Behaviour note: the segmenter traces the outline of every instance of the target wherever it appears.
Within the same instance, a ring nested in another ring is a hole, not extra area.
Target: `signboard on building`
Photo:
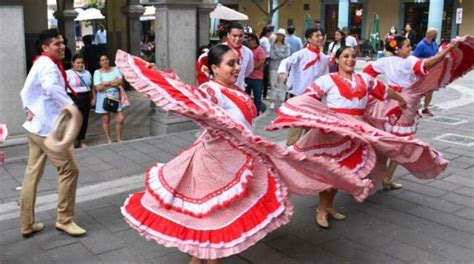
[[[457,8],[456,11],[456,24],[460,24],[462,23],[463,9],[461,8]]]

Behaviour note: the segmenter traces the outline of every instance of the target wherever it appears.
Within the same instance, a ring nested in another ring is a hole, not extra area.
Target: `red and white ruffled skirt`
[[[428,144],[419,140],[402,138],[376,128],[368,124],[362,116],[357,116],[335,113],[328,109],[326,105],[308,96],[299,96],[289,100],[277,111],[279,116],[267,129],[272,130],[291,127],[303,127],[309,130],[291,149],[309,156],[321,156],[331,158],[350,170],[359,177],[372,179],[376,185],[380,185],[386,174],[385,167],[386,157],[402,165],[418,178],[432,178],[437,176],[446,169],[448,162],[434,149]]]
[[[202,259],[212,259],[224,257],[239,253],[256,243],[268,233],[289,222],[292,210],[286,187],[281,184],[276,174],[258,154],[235,144],[228,139],[209,135],[205,133],[195,144],[180,153],[176,158],[165,164],[157,164],[148,170],[146,176],[146,191],[130,195],[122,208],[122,213],[129,224],[147,238],[152,239],[165,247],[176,247],[181,251]]]

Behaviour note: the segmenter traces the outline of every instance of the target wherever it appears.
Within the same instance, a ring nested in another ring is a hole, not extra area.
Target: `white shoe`
[[[273,110],[275,107],[275,103],[273,102],[272,101],[269,108]]]

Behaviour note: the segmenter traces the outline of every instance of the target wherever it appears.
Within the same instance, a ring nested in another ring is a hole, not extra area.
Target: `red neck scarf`
[[[349,100],[354,100],[352,99],[357,98],[359,100],[363,99],[367,94],[367,88],[362,78],[359,74],[354,74],[355,76],[356,87],[354,90],[352,87],[351,81],[348,80],[339,74],[337,73],[332,73],[334,74],[329,74],[336,85],[342,97],[343,97]]]
[[[306,70],[311,67],[320,60],[320,50],[319,48],[315,48],[308,44],[306,48],[310,51],[316,54],[316,58],[308,62],[305,66],[303,70]]]
[[[58,67],[65,82],[66,86],[66,90],[69,89],[74,97],[77,97],[77,93],[75,91],[70,85],[67,80],[67,75],[61,61],[51,56],[45,52],[44,51],[40,54],[42,55],[36,56],[33,60],[33,64],[35,63],[37,59],[41,56],[45,56],[52,60],[57,66]]]
[[[237,51],[239,56],[239,60],[240,58],[241,62],[243,57],[241,51],[242,45],[238,46],[234,46],[234,44],[229,40],[227,40],[227,45],[228,45]]]

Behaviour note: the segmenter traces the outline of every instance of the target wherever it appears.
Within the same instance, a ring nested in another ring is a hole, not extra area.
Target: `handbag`
[[[110,112],[117,112],[118,110],[119,105],[119,101],[108,97],[107,95],[104,99],[103,104],[103,109]]]
[[[103,101],[103,106],[102,104],[103,109],[109,112],[116,112],[118,111],[119,103],[120,103],[119,98],[114,97],[107,94],[107,91],[105,91],[105,97]],[[100,71],[100,77],[102,83],[102,74]],[[114,89],[116,88],[111,88]]]

